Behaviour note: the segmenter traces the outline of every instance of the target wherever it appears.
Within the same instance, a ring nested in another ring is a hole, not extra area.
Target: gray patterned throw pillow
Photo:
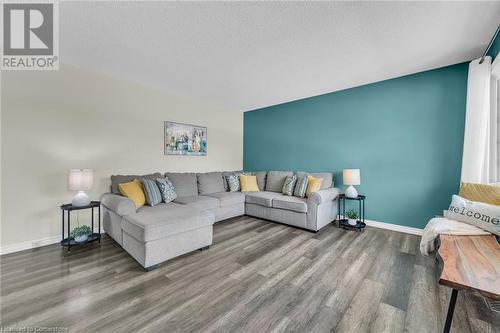
[[[239,175],[233,175],[235,174],[226,176],[226,178],[230,192],[235,192],[240,191],[240,186]]]
[[[162,197],[162,201],[166,203],[168,203],[172,201],[177,198],[177,194],[176,193],[173,185],[171,181],[167,178],[157,178],[156,181]]]
[[[304,198],[305,196],[308,183],[308,174],[306,174],[304,173],[299,176],[297,180],[293,195],[300,198]]]
[[[148,205],[153,206],[154,206],[162,202],[162,196],[159,189],[157,184],[154,180],[143,178],[141,181]]]
[[[297,181],[297,176],[295,175],[291,176],[287,176],[284,182],[283,188],[282,189],[282,193],[288,196],[292,196],[293,194],[295,185]]]

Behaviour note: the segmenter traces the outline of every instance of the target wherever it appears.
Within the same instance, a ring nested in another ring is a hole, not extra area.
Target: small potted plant
[[[88,238],[88,236],[92,234],[92,231],[90,227],[86,225],[85,225],[74,228],[73,231],[71,233],[71,237],[77,242],[85,242]]]
[[[357,212],[352,209],[351,209],[347,211],[346,216],[348,219],[348,224],[352,226],[354,226],[357,224],[358,214]]]

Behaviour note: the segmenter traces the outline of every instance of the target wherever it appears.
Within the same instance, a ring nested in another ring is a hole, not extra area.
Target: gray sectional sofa
[[[111,192],[102,195],[101,200],[103,208],[103,229],[148,271],[162,262],[197,249],[204,249],[212,245],[213,226],[215,222],[242,215],[249,215],[306,229],[316,232],[336,218],[339,189],[333,188],[332,173],[310,173],[312,175],[323,179],[321,190],[310,194],[306,199],[283,195],[281,191],[285,178],[294,173],[290,171],[271,171],[269,172],[255,172],[260,192],[229,192],[225,178],[226,172],[194,173],[165,173],[173,184],[178,197],[172,202],[159,204],[155,206],[144,206],[138,209],[130,199],[120,195],[118,184],[144,177],[154,179],[163,176],[159,173],[147,175],[112,176]]]

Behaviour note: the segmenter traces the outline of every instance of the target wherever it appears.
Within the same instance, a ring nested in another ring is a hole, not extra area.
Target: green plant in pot
[[[357,224],[358,214],[357,212],[352,209],[351,209],[347,211],[346,216],[348,220],[348,224],[354,226]]]
[[[93,234],[92,233],[92,231],[90,227],[86,225],[85,225],[74,228],[73,231],[71,233],[71,237],[77,242],[83,242],[87,240],[89,235]]]

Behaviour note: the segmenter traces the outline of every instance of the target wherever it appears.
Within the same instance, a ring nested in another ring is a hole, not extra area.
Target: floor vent
[[[500,301],[493,300],[489,299],[483,297],[488,308],[492,311],[498,313],[500,313]]]

